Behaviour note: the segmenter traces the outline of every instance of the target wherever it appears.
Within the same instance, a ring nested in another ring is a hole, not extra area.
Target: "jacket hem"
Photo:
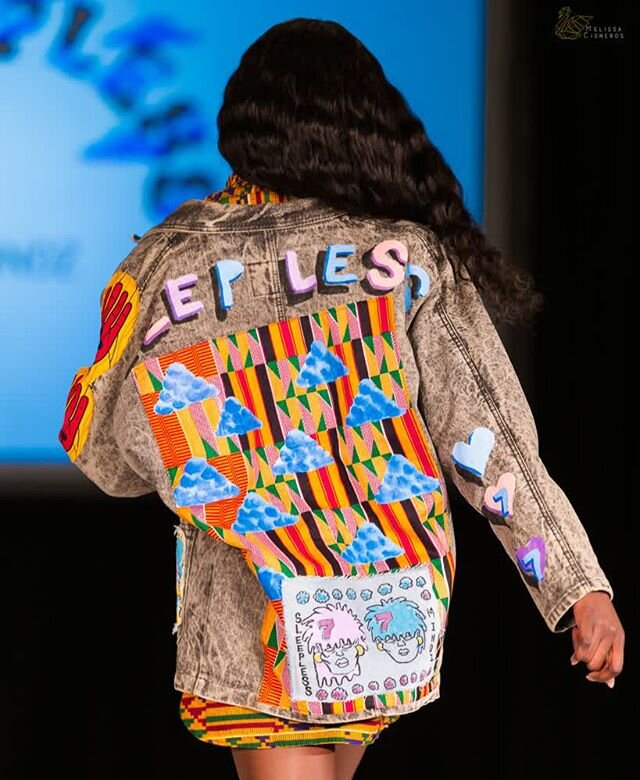
[[[411,713],[440,698],[440,672],[435,675],[435,685],[426,696],[414,701],[383,709],[371,709],[339,715],[326,715],[321,718],[311,715],[307,716],[282,708],[268,705],[258,701],[256,692],[220,686],[219,681],[201,677],[194,673],[177,673],[174,678],[174,688],[179,691],[196,695],[202,698],[237,706],[248,708],[289,720],[318,724],[343,723],[379,717],[390,717]]]

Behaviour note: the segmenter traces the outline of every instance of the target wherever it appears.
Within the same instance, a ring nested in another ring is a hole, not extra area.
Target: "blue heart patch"
[[[478,427],[471,432],[467,442],[463,442],[459,441],[454,444],[452,451],[451,456],[455,464],[477,476],[482,477],[495,442],[495,437],[492,431],[483,427]]]

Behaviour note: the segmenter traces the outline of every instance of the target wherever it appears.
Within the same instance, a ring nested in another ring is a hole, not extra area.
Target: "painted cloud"
[[[294,383],[302,387],[313,387],[331,382],[347,374],[348,370],[342,360],[329,351],[326,345],[318,340],[314,340],[301,370]]]
[[[263,566],[258,569],[257,576],[266,594],[270,599],[274,600],[282,598],[282,581],[285,575],[267,566]]]
[[[440,486],[439,480],[428,476],[417,470],[415,466],[402,455],[395,454],[388,460],[387,469],[378,493],[374,497],[377,502],[381,504],[404,500],[414,496],[432,492]]]
[[[398,406],[395,401],[389,398],[369,379],[364,379],[360,382],[358,392],[353,401],[345,420],[348,426],[354,427],[364,423],[402,415],[406,410]]]
[[[156,414],[167,415],[195,403],[217,395],[219,391],[216,387],[207,383],[205,379],[194,375],[182,364],[177,361],[168,366],[158,400],[154,408]]]
[[[306,472],[320,468],[333,462],[332,456],[321,447],[316,441],[299,429],[294,429],[287,434],[284,445],[280,451],[279,456],[272,468],[273,473],[280,474]]]
[[[239,487],[232,483],[212,466],[208,462],[205,458],[193,457],[185,465],[183,474],[174,492],[174,499],[177,507],[202,505],[234,497],[240,493]]]
[[[238,533],[245,534],[250,532],[269,531],[298,522],[299,518],[290,514],[284,513],[255,493],[249,491],[238,511],[236,519],[231,528]]]
[[[350,563],[355,564],[369,563],[404,554],[405,551],[392,540],[384,535],[380,529],[373,523],[369,522],[359,527],[354,539],[342,553],[342,557]]]
[[[225,401],[219,422],[216,430],[215,435],[220,437],[227,436],[244,434],[250,431],[258,429],[262,426],[262,422],[246,407],[241,404],[236,398],[232,397]]]

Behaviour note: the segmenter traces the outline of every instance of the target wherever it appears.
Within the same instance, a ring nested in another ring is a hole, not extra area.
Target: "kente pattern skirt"
[[[375,741],[383,730],[401,716],[381,716],[345,723],[315,724],[284,719],[251,709],[205,699],[183,691],[178,711],[182,722],[195,738],[211,744],[233,748],[250,748],[257,749],[290,746],[314,745],[335,743],[351,745],[368,745]]]

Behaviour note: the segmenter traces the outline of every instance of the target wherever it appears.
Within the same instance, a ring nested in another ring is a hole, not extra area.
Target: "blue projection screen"
[[[2,381],[0,385],[0,461],[7,463],[68,461],[57,439],[69,386],[77,367],[91,364],[98,343],[100,294],[115,268],[133,247],[132,233],[142,234],[186,198],[200,197],[223,186],[230,170],[217,151],[216,117],[226,82],[244,50],[271,25],[298,16],[335,20],[357,35],[381,62],[389,79],[401,90],[462,183],[466,204],[481,221],[484,78],[484,2],[461,0],[452,5],[435,0],[373,5],[369,2],[280,2],[277,6],[255,1],[226,7],[203,0],[111,0],[107,2],[56,0],[0,0],[0,92],[3,110],[0,126],[0,316]]]

